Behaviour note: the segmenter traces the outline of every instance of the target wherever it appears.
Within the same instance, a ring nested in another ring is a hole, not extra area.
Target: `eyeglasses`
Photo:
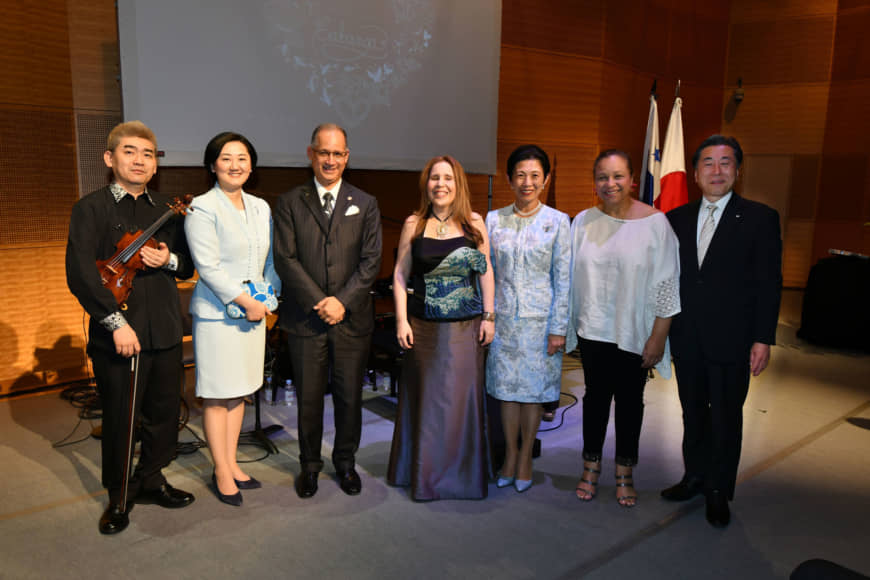
[[[316,156],[320,159],[325,160],[331,157],[335,158],[337,160],[342,160],[348,156],[349,151],[339,151],[319,150],[315,150]]]

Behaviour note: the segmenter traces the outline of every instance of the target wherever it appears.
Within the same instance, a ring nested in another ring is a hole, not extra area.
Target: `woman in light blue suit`
[[[243,291],[242,282],[267,280],[280,294],[280,281],[273,266],[272,245],[272,220],[269,205],[263,200],[244,192],[242,188],[256,165],[257,155],[253,145],[241,134],[225,132],[214,137],[205,148],[204,165],[215,177],[216,183],[211,190],[195,198],[185,222],[185,231],[199,279],[190,302],[197,373],[196,394],[204,399],[204,431],[216,467],[212,477],[217,497],[223,502],[238,507],[242,502],[241,489],[258,489],[262,484],[241,470],[236,460],[237,446],[244,414],[244,398],[257,390],[262,384],[266,331],[265,317],[271,313],[266,306]],[[242,318],[231,318],[226,311],[231,302],[241,307],[246,315]]]
[[[505,457],[497,482],[499,489],[513,484],[518,492],[528,491],[532,484],[532,461],[533,445],[543,413],[542,404],[558,400],[560,395],[562,358],[567,333],[571,251],[570,240],[570,223],[567,215],[544,204],[540,199],[549,182],[550,162],[546,152],[536,145],[523,145],[513,151],[507,160],[507,176],[516,200],[511,205],[488,213],[486,223],[490,238],[491,258],[496,281],[495,334],[487,360],[486,383],[488,394],[499,400],[505,441]]]

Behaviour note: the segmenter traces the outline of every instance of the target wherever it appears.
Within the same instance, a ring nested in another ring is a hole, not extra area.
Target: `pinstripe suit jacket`
[[[298,336],[313,336],[327,331],[328,327],[312,308],[326,296],[335,296],[346,308],[345,318],[338,326],[339,331],[352,336],[363,336],[373,331],[373,316],[370,290],[380,270],[382,239],[380,214],[376,198],[343,181],[336,198],[332,218],[328,219],[323,211],[313,179],[280,196],[275,208],[274,260],[276,269],[283,283],[284,302],[280,310],[279,325],[290,334]]]

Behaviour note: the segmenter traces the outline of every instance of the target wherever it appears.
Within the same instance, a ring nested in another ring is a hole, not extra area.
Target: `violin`
[[[132,290],[133,279],[139,270],[143,270],[147,267],[142,261],[139,251],[144,245],[158,250],[159,245],[152,237],[169,218],[177,214],[186,215],[187,211],[193,211],[189,206],[194,196],[188,194],[181,198],[175,197],[172,202],[166,205],[170,208],[166,212],[144,231],[126,232],[116,245],[117,251],[113,256],[106,260],[97,260],[96,264],[100,273],[102,285],[111,291],[122,311],[127,309],[126,302]]]

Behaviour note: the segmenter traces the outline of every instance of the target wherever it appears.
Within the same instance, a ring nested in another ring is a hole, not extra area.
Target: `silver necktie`
[[[331,217],[332,212],[334,207],[333,204],[333,196],[331,192],[326,192],[323,196],[323,209],[327,216],[327,217]]]
[[[706,206],[708,214],[701,228],[698,244],[698,264],[701,266],[713,236],[715,229],[715,222],[714,217],[717,206],[714,204],[710,204]]]

